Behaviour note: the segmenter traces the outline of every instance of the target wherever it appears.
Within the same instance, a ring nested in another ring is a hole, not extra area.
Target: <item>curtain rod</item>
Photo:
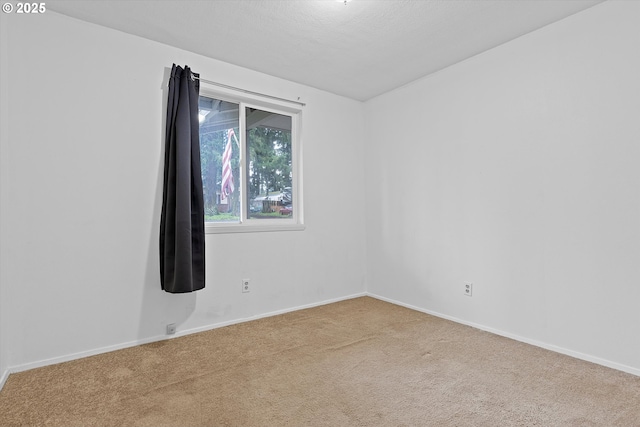
[[[200,78],[192,74],[192,78],[197,79],[202,83],[208,84],[249,94],[264,97],[271,99],[297,104],[304,107],[307,104],[302,102],[274,96],[258,92],[248,90],[224,84]]]

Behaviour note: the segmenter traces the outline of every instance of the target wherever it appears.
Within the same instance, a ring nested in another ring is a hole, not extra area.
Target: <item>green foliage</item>
[[[220,214],[212,215],[205,215],[205,222],[209,222],[230,221],[237,221],[239,220],[239,216],[234,215],[230,213],[218,213]]]
[[[261,195],[268,195],[274,192],[279,192],[286,187],[291,187],[291,132],[282,130],[262,127],[252,128],[248,133],[249,171],[249,195],[251,199]]]
[[[269,212],[267,213],[252,213],[250,217],[253,218],[280,218],[284,219],[289,217],[286,215],[282,215],[281,213],[277,212]]]

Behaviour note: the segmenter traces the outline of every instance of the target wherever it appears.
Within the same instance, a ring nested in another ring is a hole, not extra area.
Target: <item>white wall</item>
[[[364,293],[365,289],[364,222],[361,217],[364,198],[361,191],[335,191],[340,188],[362,188],[364,184],[363,145],[363,111],[361,103],[56,14],[49,12],[40,16],[2,16],[2,48],[2,262],[0,344],[0,374],[9,368],[18,370],[164,336],[166,323],[178,322],[178,333]],[[188,295],[165,294],[159,287],[158,235],[161,204],[163,153],[162,128],[165,72],[174,63],[188,65],[206,79],[306,102],[303,112],[304,187],[306,231],[207,235],[207,284],[204,290]],[[240,284],[242,277],[252,279],[252,292],[242,295]],[[340,213],[326,209],[330,205],[340,206]]]
[[[640,2],[606,2],[366,103],[367,138],[366,142],[368,289],[373,294],[640,375],[640,144]],[[463,281],[474,282],[473,297],[463,296]]]
[[[6,343],[6,323],[5,319],[8,310],[8,306],[3,288],[6,281],[6,271],[8,267],[5,261],[5,252],[4,237],[8,228],[8,224],[3,220],[8,212],[5,200],[8,187],[7,183],[9,162],[8,155],[4,142],[7,138],[7,128],[5,118],[5,113],[8,109],[7,93],[9,85],[9,81],[3,77],[7,75],[8,65],[7,51],[4,44],[8,36],[8,26],[4,24],[4,20],[0,18],[0,43],[2,43],[0,50],[0,152],[0,388],[2,387],[8,374],[8,346]]]

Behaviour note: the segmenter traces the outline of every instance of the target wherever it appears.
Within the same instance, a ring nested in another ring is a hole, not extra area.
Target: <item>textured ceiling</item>
[[[597,4],[603,0],[353,0],[346,4],[332,0],[111,1],[90,1],[48,0],[47,9],[231,63],[358,100],[366,100],[393,89]]]

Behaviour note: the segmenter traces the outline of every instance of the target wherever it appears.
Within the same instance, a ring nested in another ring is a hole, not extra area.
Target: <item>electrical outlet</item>
[[[167,324],[166,329],[166,334],[169,335],[175,334],[176,330],[176,326],[173,322],[172,324]]]
[[[243,293],[247,293],[250,292],[250,280],[248,279],[243,279],[242,282],[242,291]]]
[[[464,294],[471,297],[472,296],[473,284],[470,282],[464,282]]]

